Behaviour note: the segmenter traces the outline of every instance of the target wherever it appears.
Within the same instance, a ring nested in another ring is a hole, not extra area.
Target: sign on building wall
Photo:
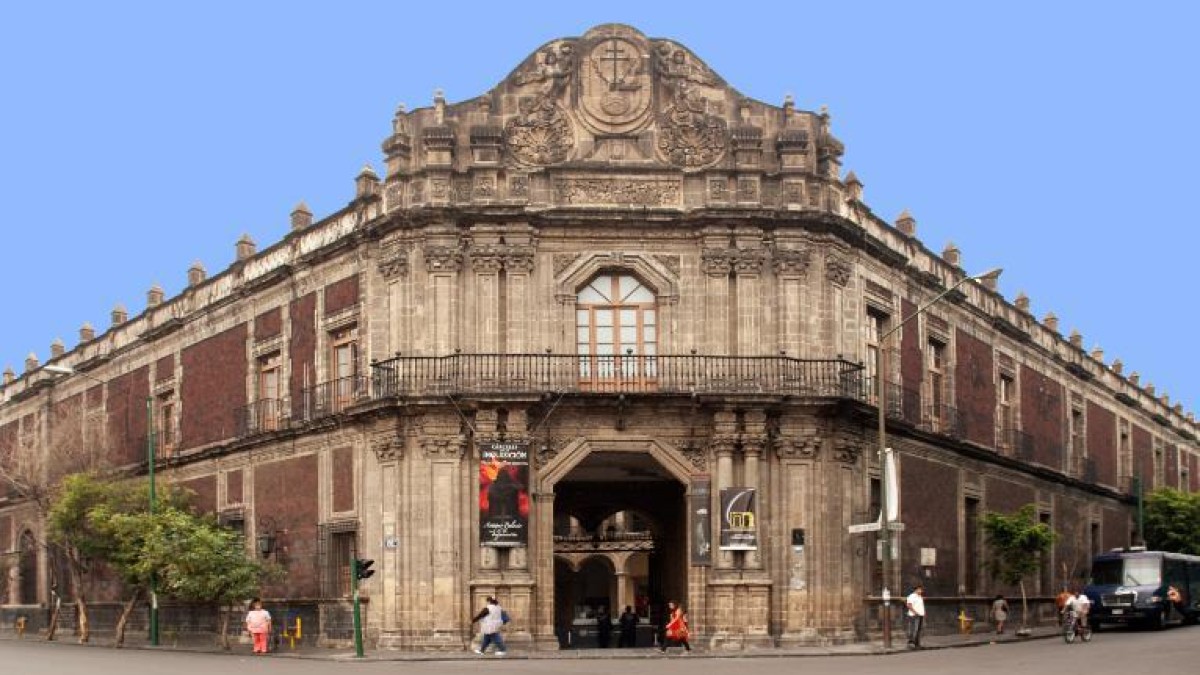
[[[480,543],[485,546],[502,547],[522,547],[527,545],[528,517],[530,508],[529,485],[529,447],[527,442],[496,441],[483,444],[480,448],[479,495]]]
[[[723,488],[720,493],[721,513],[721,531],[720,550],[757,550],[756,521],[756,488]]]
[[[711,489],[709,480],[700,480],[692,482],[689,500],[691,549],[690,560],[691,564],[697,566],[706,566],[711,565],[712,548],[711,543]]]

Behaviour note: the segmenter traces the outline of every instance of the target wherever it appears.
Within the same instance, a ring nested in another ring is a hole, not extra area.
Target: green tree
[[[983,515],[980,520],[988,547],[990,557],[986,565],[993,577],[1007,584],[1019,586],[1022,598],[1022,633],[1028,630],[1028,611],[1026,590],[1024,581],[1026,577],[1038,571],[1043,555],[1049,551],[1056,537],[1049,526],[1038,521],[1035,504],[1027,504],[1013,514],[1008,515],[991,511]]]
[[[153,564],[158,574],[159,587],[163,592],[183,601],[211,604],[216,608],[221,618],[219,624],[221,646],[226,650],[230,648],[228,636],[229,608],[258,594],[263,582],[278,576],[277,568],[265,564],[247,555],[244,541],[241,535],[212,521],[178,509],[168,509],[161,512],[154,523],[153,532],[146,542],[144,557],[147,564]]]
[[[1147,547],[1154,550],[1161,550],[1196,555],[1200,555],[1200,493],[1188,493],[1167,487],[1155,490],[1145,497],[1144,506],[1144,535]]]

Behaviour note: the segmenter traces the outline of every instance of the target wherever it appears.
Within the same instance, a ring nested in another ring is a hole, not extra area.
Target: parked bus
[[[1159,551],[1148,551],[1141,547],[1110,550],[1093,558],[1090,584],[1084,589],[1091,601],[1090,622],[1094,630],[1103,624],[1141,624],[1161,629],[1171,623],[1195,623],[1200,616],[1200,557]]]

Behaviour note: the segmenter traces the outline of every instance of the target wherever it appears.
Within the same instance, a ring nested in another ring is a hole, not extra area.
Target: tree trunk
[[[219,628],[221,636],[220,641],[222,648],[226,651],[230,651],[231,647],[228,630],[229,622],[229,612],[224,607],[219,605],[218,610],[220,615]]]
[[[1020,587],[1022,598],[1022,631],[1028,630],[1028,609],[1025,584],[1023,578],[1020,583]]]
[[[90,626],[83,584],[82,564],[73,556],[69,555],[68,560],[71,571],[71,580],[75,596],[75,601],[77,613],[77,623],[79,635],[79,643],[88,643],[90,638]]]
[[[51,641],[55,640],[56,635],[61,604],[61,599],[55,592],[53,596],[54,601],[49,620],[48,625],[46,640]]]
[[[123,647],[128,619],[141,597],[141,589],[135,589],[132,595],[124,604],[116,626],[115,639],[115,647],[119,648]]]

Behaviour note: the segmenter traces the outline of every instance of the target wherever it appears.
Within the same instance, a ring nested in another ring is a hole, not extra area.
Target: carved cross
[[[619,74],[618,70],[621,63],[630,60],[630,57],[624,56],[625,51],[618,46],[618,41],[614,39],[609,44],[608,48],[604,50],[604,56],[601,61],[611,62],[613,74],[612,79],[609,83],[611,89],[615,89],[622,83],[622,79]]]

